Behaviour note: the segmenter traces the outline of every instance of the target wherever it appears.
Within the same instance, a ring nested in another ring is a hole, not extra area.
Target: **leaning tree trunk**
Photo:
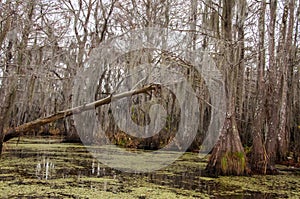
[[[232,39],[232,12],[234,4],[234,0],[226,0],[224,1],[222,17],[223,15],[223,24],[222,24],[225,41],[224,50],[225,60],[227,60],[226,65],[224,69],[225,73],[225,79],[227,107],[227,113],[226,118],[217,143],[213,150],[208,164],[206,169],[210,175],[244,175],[248,173],[247,162],[245,154],[240,138],[237,126],[236,119],[235,108],[237,80],[239,72],[236,64],[234,64],[235,58],[233,50]],[[237,61],[239,62],[240,55]]]
[[[3,141],[5,142],[15,137],[18,137],[31,130],[35,128],[58,120],[75,114],[79,114],[85,111],[94,109],[95,108],[110,103],[113,97],[115,100],[143,93],[148,93],[149,91],[157,89],[160,85],[151,84],[146,86],[142,88],[129,91],[114,95],[115,96],[109,96],[105,98],[80,106],[62,111],[59,111],[59,112],[44,118],[40,118],[36,120],[23,124],[14,128],[9,129],[4,132],[4,136]]]

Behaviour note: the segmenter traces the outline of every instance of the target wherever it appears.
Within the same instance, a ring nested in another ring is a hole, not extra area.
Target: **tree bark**
[[[287,110],[288,106],[288,89],[289,91],[288,84],[288,75],[290,67],[290,65],[294,64],[292,63],[293,55],[292,51],[293,45],[293,39],[294,11],[294,4],[295,4],[294,0],[290,0],[288,4],[286,6],[290,13],[288,26],[287,35],[284,46],[282,56],[281,68],[282,74],[282,90],[281,94],[280,115],[279,129],[278,138],[278,155],[277,160],[281,162],[287,159],[288,151],[289,133],[288,122],[287,124],[288,118]]]
[[[264,93],[265,89],[264,75],[265,65],[265,52],[264,48],[265,38],[265,19],[266,1],[264,0],[261,3],[261,8],[258,27],[259,27],[259,52],[258,59],[257,76],[258,74],[257,81],[257,88],[256,105],[256,109],[254,114],[252,139],[253,141],[250,160],[251,170],[252,173],[261,174],[266,174],[267,160],[267,156],[266,151],[263,140],[264,140],[263,131],[265,119],[265,97]]]
[[[2,119],[1,117],[0,126],[0,158],[2,153],[3,147],[4,136],[3,129],[3,124]]]
[[[12,100],[14,99],[14,94],[15,90],[9,91],[9,88],[7,88],[8,83],[8,79],[7,79],[3,82],[3,86],[0,92],[3,92],[3,94],[2,98],[0,98],[1,105],[0,108],[0,156],[1,156],[3,148],[3,144],[5,141],[5,133],[4,128],[7,123],[8,123],[8,119],[10,111],[10,108],[12,104]]]
[[[270,12],[269,35],[269,68],[267,72],[268,79],[268,83],[266,84],[267,92],[267,112],[266,117],[268,129],[266,139],[266,149],[268,157],[267,168],[267,173],[274,174],[278,172],[275,166],[276,156],[278,146],[277,143],[278,118],[278,92],[277,75],[277,71],[275,51],[275,36],[276,16],[277,0],[270,0]]]
[[[230,115],[232,116],[227,117],[224,123],[224,125],[218,142],[214,148],[208,164],[206,169],[210,175],[246,175],[249,171],[247,167],[247,162],[243,147],[240,139],[235,120],[234,115]]]

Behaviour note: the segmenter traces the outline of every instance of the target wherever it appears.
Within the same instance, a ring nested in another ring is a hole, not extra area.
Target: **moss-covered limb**
[[[151,90],[157,89],[158,85],[151,84],[144,87],[140,89],[136,89],[131,91],[125,92],[112,96],[112,95],[102,99],[80,106],[62,111],[59,112],[44,118],[40,118],[36,120],[23,124],[14,128],[8,129],[5,131],[5,135],[3,141],[5,142],[15,137],[21,136],[22,134],[31,130],[35,128],[55,121],[72,115],[74,114],[78,114],[88,110],[91,110],[95,108],[103,105],[108,104],[111,102],[112,98],[117,99],[119,99],[143,93],[146,93]]]

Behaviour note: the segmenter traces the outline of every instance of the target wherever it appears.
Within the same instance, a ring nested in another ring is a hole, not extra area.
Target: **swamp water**
[[[85,146],[79,144],[61,143],[59,139],[47,138],[22,138],[17,145],[17,140],[12,140],[6,144],[6,148],[0,160],[0,198],[119,198],[155,199],[160,198],[164,199],[175,198],[257,198],[300,198],[300,174],[288,172],[273,176],[229,177],[210,178],[204,177],[202,172],[206,165],[206,160],[200,159],[197,153],[186,153],[172,164],[156,172],[139,174],[140,173],[127,173],[112,169],[98,162],[88,151]]]

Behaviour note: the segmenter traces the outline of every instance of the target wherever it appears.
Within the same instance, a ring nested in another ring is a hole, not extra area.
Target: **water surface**
[[[229,177],[223,177],[215,178],[205,177],[203,170],[206,166],[207,160],[199,157],[198,153],[186,153],[172,164],[160,170],[149,173],[126,173],[111,168],[97,161],[89,152],[86,147],[80,144],[61,143],[61,139],[44,138],[22,138],[17,144],[17,140],[13,140],[6,144],[6,149],[1,159],[0,166],[0,197],[3,198],[137,198],[141,199],[156,198],[249,198],[300,198],[299,174],[287,172],[281,175],[273,176]]]

